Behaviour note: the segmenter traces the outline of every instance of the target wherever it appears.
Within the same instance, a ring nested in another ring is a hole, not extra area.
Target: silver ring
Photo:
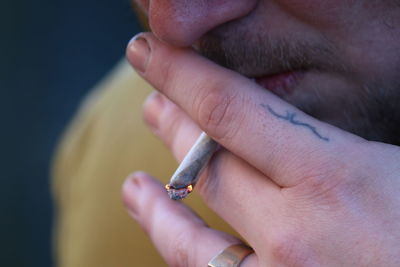
[[[243,260],[249,255],[255,252],[254,251],[251,247],[243,244],[235,244],[237,245],[232,245],[226,248],[220,252],[213,258],[209,261],[208,266],[209,267],[238,267]]]

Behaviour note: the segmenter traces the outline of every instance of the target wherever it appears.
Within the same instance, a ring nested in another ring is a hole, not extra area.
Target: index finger
[[[127,57],[145,79],[189,114],[206,133],[229,150],[245,160],[275,181],[279,186],[288,187],[298,184],[303,178],[320,176],[337,168],[332,162],[339,162],[343,160],[343,152],[353,143],[362,139],[309,116],[259,86],[249,79],[222,67],[200,56],[190,49],[175,48],[159,41],[150,32],[140,35],[128,45]],[[138,68],[140,59],[145,63]]]

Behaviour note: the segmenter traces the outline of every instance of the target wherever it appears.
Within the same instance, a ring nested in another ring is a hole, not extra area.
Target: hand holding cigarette
[[[213,164],[199,191],[207,205],[232,226],[256,252],[247,257],[244,266],[400,266],[400,177],[399,173],[400,147],[382,143],[370,142],[313,118],[275,96],[245,77],[216,65],[188,49],[175,48],[159,41],[152,34],[145,34],[148,56],[134,54],[141,50],[136,47],[128,49],[128,57],[133,65],[138,65],[137,60],[146,58],[146,69],[138,72],[159,91],[167,96],[162,102],[150,101],[145,105],[145,113],[156,121],[152,129],[164,141],[179,160],[183,159],[182,152],[188,150],[189,144],[181,141],[183,137],[194,140],[202,129],[224,148],[214,155]],[[187,263],[191,266],[204,266],[223,249],[242,242],[235,237],[210,228],[181,202],[171,201],[160,184],[146,175],[141,174],[126,183],[124,196],[133,216],[147,232],[168,264],[172,266],[178,266]],[[201,156],[189,153],[171,181],[169,189],[173,198],[185,197],[189,190],[188,186],[196,184],[197,174],[215,149],[214,145]],[[186,166],[196,166],[185,176],[178,176],[186,170]],[[194,164],[196,158],[200,158],[200,164]],[[200,140],[208,140],[204,133]]]

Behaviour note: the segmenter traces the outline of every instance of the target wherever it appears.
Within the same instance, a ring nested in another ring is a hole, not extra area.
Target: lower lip
[[[301,80],[304,76],[304,72],[298,71],[292,72],[286,72],[273,75],[256,78],[255,81],[261,86],[281,97],[292,94],[295,89]]]

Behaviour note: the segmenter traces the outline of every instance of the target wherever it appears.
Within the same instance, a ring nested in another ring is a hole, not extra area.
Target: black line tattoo
[[[293,112],[286,111],[286,115],[283,115],[279,114],[270,107],[269,105],[265,104],[261,104],[262,107],[267,109],[271,114],[280,119],[286,120],[294,125],[301,126],[305,127],[309,129],[319,138],[324,141],[328,142],[331,140],[327,137],[325,137],[320,134],[315,127],[303,122],[301,122],[295,119],[295,117],[297,114]]]

